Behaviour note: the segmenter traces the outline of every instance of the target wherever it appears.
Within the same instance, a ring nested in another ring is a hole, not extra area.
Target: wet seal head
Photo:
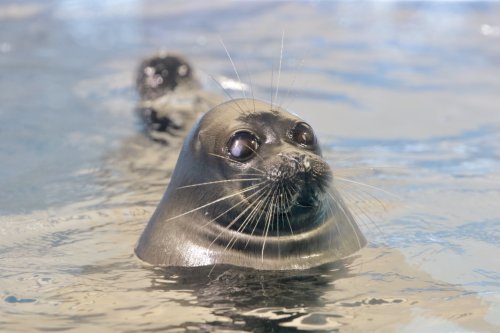
[[[195,76],[191,65],[180,55],[159,53],[142,61],[137,72],[136,81],[136,87],[140,100],[136,108],[136,112],[140,119],[145,134],[155,141],[165,144],[178,146],[191,127],[199,116],[221,102],[221,98],[202,89],[202,85]]]
[[[200,85],[194,76],[191,65],[182,57],[174,54],[160,53],[144,60],[140,65],[137,73],[136,82],[136,88],[142,100],[149,100],[158,98],[180,87],[186,86],[191,89]]]
[[[352,215],[332,183],[333,176],[330,167],[322,158],[320,148],[311,126],[298,117],[268,103],[249,99],[237,99],[216,106],[201,118],[186,138],[168,188],[138,242],[136,253],[139,258],[154,265],[167,266],[197,266],[225,264],[270,270],[304,269],[331,262],[349,255],[363,247],[366,242]]]

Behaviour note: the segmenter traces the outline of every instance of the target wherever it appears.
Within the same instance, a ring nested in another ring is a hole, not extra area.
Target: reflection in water
[[[351,258],[327,265],[303,271],[261,271],[220,265],[200,268],[168,268],[155,270],[160,277],[152,280],[152,289],[183,290],[193,290],[199,305],[210,306],[214,304],[237,308],[241,310],[251,310],[257,307],[317,307],[325,304],[320,298],[335,280],[349,277],[347,265],[354,260]]]
[[[263,332],[274,331],[282,327],[306,327],[321,330],[333,328],[328,318],[342,318],[342,315],[323,313],[309,313],[312,309],[325,307],[325,293],[334,289],[334,284],[336,280],[350,277],[348,266],[353,262],[354,258],[349,258],[335,263],[303,271],[293,271],[289,272],[259,271],[228,266],[221,266],[198,268],[177,268],[157,269],[154,274],[158,276],[152,280],[152,289],[168,292],[175,290],[190,290],[195,297],[197,305],[211,308],[215,308],[214,313],[230,318],[232,322],[228,324],[214,322],[209,324],[218,329],[231,328],[234,322],[243,329],[255,332]]]

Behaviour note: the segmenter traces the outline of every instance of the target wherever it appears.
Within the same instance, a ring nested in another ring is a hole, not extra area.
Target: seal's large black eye
[[[252,133],[248,131],[239,131],[234,134],[229,140],[227,146],[228,152],[231,157],[237,160],[243,161],[248,159],[253,156],[258,148],[259,144],[258,138]]]
[[[313,146],[316,142],[316,138],[311,126],[306,123],[302,122],[300,122],[295,125],[291,131],[290,136],[292,140],[296,143],[300,145],[307,146]]]

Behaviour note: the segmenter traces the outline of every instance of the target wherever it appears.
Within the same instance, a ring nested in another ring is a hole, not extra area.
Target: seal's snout
[[[274,161],[268,171],[268,178],[274,181],[290,181],[294,183],[303,182],[308,186],[319,186],[321,189],[328,184],[332,177],[331,171],[328,165],[320,158],[314,155],[299,153],[281,153],[276,156],[277,161]]]
[[[307,172],[303,162],[304,156],[297,154],[290,154],[280,153],[268,164],[267,173],[267,178],[274,182],[280,182],[293,181],[297,177],[299,173]],[[310,162],[305,164],[310,165]]]
[[[319,205],[321,196],[326,192],[331,180],[332,175],[329,166],[321,159],[315,155],[298,152],[284,152],[276,155],[267,172],[267,177],[271,182],[284,188],[287,193],[291,193],[293,199],[290,203],[304,207],[313,207]]]
[[[308,155],[304,154],[295,153],[293,154],[280,154],[282,157],[285,163],[289,163],[292,168],[298,173],[307,173],[311,171],[311,159]]]

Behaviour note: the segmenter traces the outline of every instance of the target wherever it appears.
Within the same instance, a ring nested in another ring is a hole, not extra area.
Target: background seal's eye
[[[248,131],[239,131],[234,134],[229,140],[227,144],[227,150],[229,155],[233,158],[240,161],[249,159],[253,156],[259,147],[259,142],[257,137],[252,133]]]
[[[316,138],[311,126],[306,123],[302,122],[295,124],[290,133],[290,136],[293,141],[298,144],[304,146],[312,146],[316,144]]]

